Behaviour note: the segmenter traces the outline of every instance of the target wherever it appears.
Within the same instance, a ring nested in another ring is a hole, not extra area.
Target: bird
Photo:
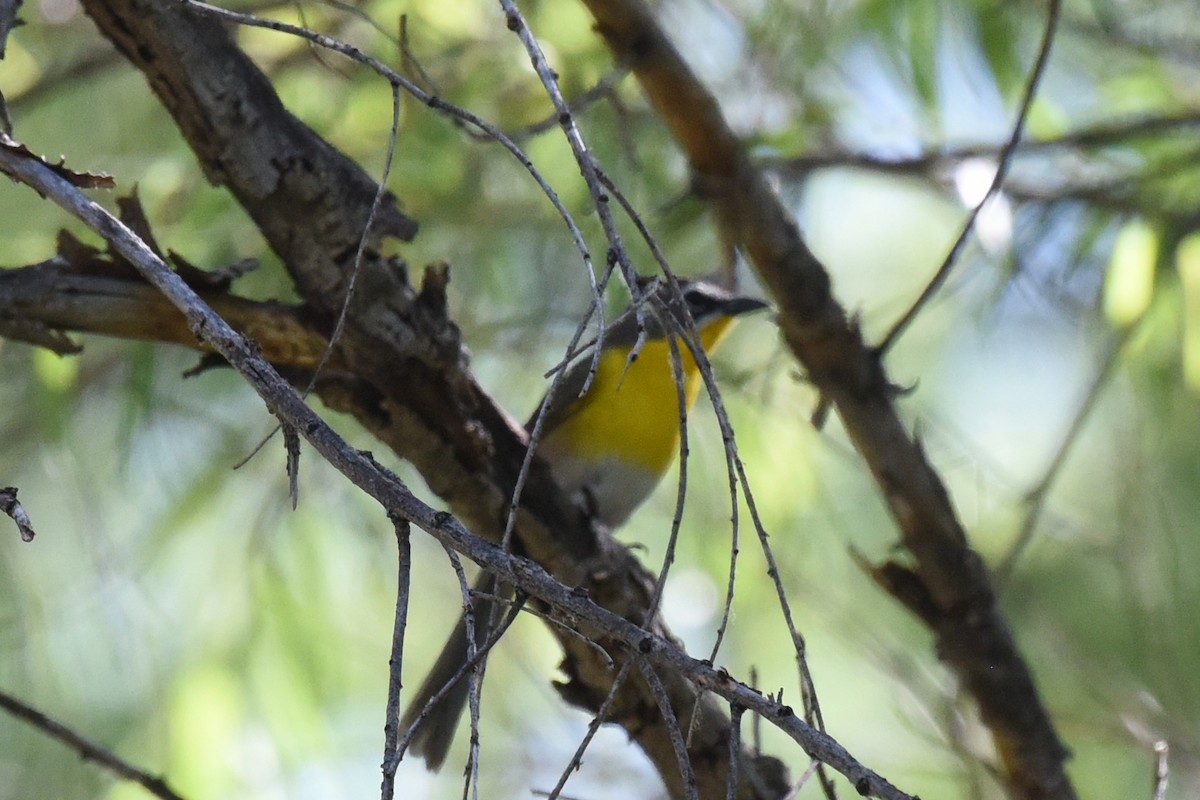
[[[685,407],[690,410],[698,396],[702,380],[700,368],[679,333],[694,330],[705,353],[712,353],[740,316],[769,307],[763,300],[733,293],[713,281],[680,279],[677,288],[666,282],[647,289],[640,313],[632,306],[605,328],[597,361],[587,349],[568,365],[554,393],[542,399],[525,428],[532,433],[540,421],[541,434],[534,451],[546,462],[557,486],[576,499],[595,520],[612,530],[621,525],[645,501],[668,470],[679,450],[681,413],[670,336],[674,337]],[[411,748],[435,772],[444,762],[467,700],[468,682],[464,676],[430,711],[412,738]],[[462,618],[409,705],[400,727],[404,732],[416,721],[432,697],[448,683],[468,660],[467,622]],[[485,572],[477,582],[473,596],[475,647],[481,647],[488,635],[498,583]]]

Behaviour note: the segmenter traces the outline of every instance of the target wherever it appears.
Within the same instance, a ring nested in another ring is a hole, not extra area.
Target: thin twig
[[[434,94],[440,93],[433,78],[425,69],[410,46],[408,14],[401,14],[399,18],[399,45],[403,66],[421,82],[426,90]]]
[[[666,727],[677,759],[684,790],[686,800],[700,800],[695,776],[679,722],[662,682],[652,666],[643,659],[634,657],[637,665],[657,704],[661,718],[661,724]]]
[[[636,274],[612,215],[608,195],[604,192],[598,177],[598,167],[573,117],[559,86],[556,72],[552,69],[520,10],[513,0],[499,0],[506,17],[506,23],[522,42],[558,116],[558,121],[571,148],[595,207],[596,213],[607,238],[610,255],[615,259],[630,290],[637,297]]]
[[[1080,435],[1086,423],[1108,384],[1119,361],[1122,350],[1138,327],[1136,323],[1115,334],[1110,340],[1094,376],[1056,450],[1041,478],[1025,498],[1027,509],[1020,531],[994,573],[994,579],[997,595],[1002,594],[1006,588],[1019,560],[1033,540],[1050,491],[1067,457]]]
[[[859,168],[905,175],[922,175],[942,166],[973,159],[1000,159],[1008,142],[1002,143],[935,148],[910,157],[892,157],[845,151],[816,151],[790,158],[763,158],[757,162],[765,168],[790,173],[805,174],[817,169],[840,168]],[[1025,155],[1075,149],[1100,148],[1128,144],[1131,140],[1200,127],[1200,110],[1188,110],[1180,113],[1167,115],[1145,115],[1083,127],[1052,138],[1020,141],[1014,155]]]
[[[1109,169],[1103,177],[1069,180],[1056,173],[1052,176],[1043,170],[1036,177],[1023,179],[1010,174],[1004,186],[1004,194],[1018,201],[1046,204],[1080,202],[1108,211],[1163,220],[1171,227],[1187,228],[1195,225],[1200,216],[1186,201],[1177,201],[1174,195],[1157,189],[1156,182],[1177,180],[1181,170],[1193,169],[1197,158],[1197,148],[1189,148],[1176,153],[1156,157],[1152,163],[1141,163],[1135,168]],[[891,174],[919,176],[936,185],[944,185],[947,181],[939,175],[930,175],[929,170],[943,159],[934,152],[909,159],[894,159],[866,154],[839,152],[815,155],[796,160],[806,165],[803,170],[840,167],[856,168]],[[947,152],[945,160],[952,161],[975,148],[966,148]],[[993,154],[995,147],[977,148]]]
[[[685,390],[685,378],[679,344],[672,324],[667,321],[673,316],[666,303],[657,299],[658,311],[664,328],[663,332],[669,349],[669,361],[675,390],[679,432],[679,473],[674,514],[662,562],[651,597],[646,625],[650,626],[657,617],[670,568],[673,564],[686,501],[689,452],[688,419],[688,406]]]
[[[795,625],[765,528],[761,522],[737,448],[735,436],[709,361],[696,335],[695,323],[684,302],[685,325],[677,331],[699,368],[722,435],[730,484],[731,510],[731,563],[723,616],[709,658],[710,662],[715,663],[731,614],[739,536],[737,490],[739,484],[743,487],[754,525],[769,565],[768,573],[772,576],[799,664],[802,695],[807,718],[821,731],[824,727],[812,677],[807,665],[805,641]],[[682,303],[682,289],[640,216],[619,190],[600,173],[601,182],[609,188],[651,248],[678,300]],[[832,793],[832,784],[822,771],[822,782],[828,793]],[[668,322],[679,329],[678,323],[669,318]]]
[[[730,492],[732,500],[731,524],[733,531],[733,546],[731,560],[736,559],[738,522],[737,485],[741,486],[762,548],[768,563],[768,574],[772,577],[800,668],[801,690],[807,717],[820,730],[825,729],[806,657],[806,643],[795,624],[765,527],[759,515],[744,467],[737,450],[736,438],[707,357],[695,334],[695,324],[684,304],[684,313],[687,324],[678,331],[690,354],[697,364],[705,365],[700,372],[712,404],[722,436],[730,482]],[[724,623],[719,629],[709,661],[714,664],[725,630]],[[667,278],[681,298],[681,290],[673,274],[667,270]],[[726,600],[726,619],[732,602],[730,587]],[[822,773],[823,781],[828,789],[831,785]]]
[[[525,593],[519,593],[512,603],[509,612],[492,631],[487,639],[476,651],[473,657],[462,664],[458,670],[439,691],[431,695],[424,709],[414,720],[398,744],[395,752],[384,767],[394,772],[421,725],[427,717],[429,710],[434,708],[462,680],[482,662],[507,631],[524,607],[526,597]]]
[[[801,775],[796,780],[791,788],[782,800],[793,800],[803,788],[815,773],[817,773],[821,765],[819,761],[812,760]]]
[[[459,674],[465,674],[468,693],[467,698],[470,732],[467,764],[464,773],[463,796],[465,800],[472,785],[478,782],[479,705],[488,649],[479,654],[476,644],[476,626],[486,623],[476,618],[471,590],[461,559],[456,551],[448,546],[443,545],[459,584],[464,604],[463,618],[465,626],[467,647],[466,652],[467,658],[455,679],[448,681],[444,690],[452,689],[457,682]],[[410,738],[420,723],[419,718],[410,728],[406,739]],[[435,708],[435,701],[432,697],[425,707],[429,709]],[[515,617],[516,609],[509,612]]]
[[[381,800],[393,800],[395,772],[386,769],[386,765],[397,750],[399,734],[403,655],[411,580],[411,557],[410,524],[407,520],[397,519],[394,526],[398,547],[397,590],[389,670],[388,693],[384,730],[385,736]]]
[[[595,207],[596,214],[608,243],[607,262],[609,267],[618,266],[633,299],[632,305],[640,332],[644,326],[636,273],[612,215],[608,197],[599,179],[599,168],[574,120],[570,106],[565,99],[558,82],[557,72],[551,67],[522,13],[513,0],[498,0],[505,13],[507,25],[520,39],[543,86],[556,111],[558,122],[570,147]],[[629,356],[635,358],[642,341],[640,336]],[[595,293],[595,278],[589,275]],[[597,351],[603,345],[601,336]]]
[[[137,783],[156,797],[166,800],[184,800],[181,796],[172,790],[162,778],[154,776],[128,763],[104,747],[84,737],[65,725],[28,706],[5,692],[0,691],[0,707],[51,737],[56,739],[78,752],[81,758],[97,763],[122,779]]]
[[[401,43],[398,37],[382,24],[376,21],[373,16],[358,6],[342,0],[314,0],[319,4],[327,6],[365,23],[385,38],[399,47]],[[254,10],[261,13],[266,7],[261,7]],[[400,23],[403,27],[403,17]]]
[[[584,736],[567,765],[561,772],[558,780],[553,788],[546,796],[548,800],[560,800],[562,791],[569,779],[581,765],[583,756],[601,726],[607,719],[607,715],[613,704],[619,689],[624,683],[633,667],[633,660],[627,657],[614,679],[611,689],[590,722],[587,730]]]
[[[627,70],[621,69],[614,69],[604,76],[593,86],[582,93],[569,104],[569,109],[573,116],[583,111],[596,102],[602,99],[615,97],[615,88],[628,74]],[[514,140],[519,141],[535,136],[550,130],[560,123],[560,115],[557,113],[511,134]]]
[[[744,713],[744,709],[739,706],[733,705],[730,709],[730,729],[728,755],[728,772],[727,779],[726,800],[736,800],[738,785],[738,768],[741,756],[741,724]]]
[[[338,317],[326,349],[310,378],[303,395],[307,397],[313,390],[321,374],[342,336],[353,300],[364,256],[374,222],[386,195],[396,149],[400,119],[400,85],[394,81],[390,83],[392,99],[392,112],[391,125],[382,173],[358,242]]]
[[[670,354],[670,361],[676,393],[680,437],[679,472],[675,508],[661,570],[656,583],[650,606],[652,615],[657,615],[670,566],[674,563],[675,551],[684,514],[688,480],[688,464],[690,452],[687,421],[688,411],[684,387],[684,377],[678,341],[672,326],[664,326]],[[690,746],[701,716],[699,712],[703,695],[697,692],[690,715],[686,743]],[[684,301],[683,307],[690,320],[690,314]],[[664,307],[663,311],[666,316],[670,316],[669,310]],[[690,335],[697,335],[694,329]]]
[[[602,299],[610,274],[606,272],[596,289],[592,302],[584,313],[566,349],[564,357],[539,405],[531,418],[531,424],[527,431],[529,440],[513,489],[501,541],[505,549],[511,549],[511,538],[515,530],[517,514],[535,454],[542,435],[547,415],[545,413],[560,390],[567,373],[567,367],[582,350],[577,350],[579,343],[593,318],[597,321],[598,333],[590,345],[593,349],[589,371],[578,396],[586,393],[598,368],[603,338],[606,328]]]
[[[340,309],[333,331],[318,363],[312,372],[302,396],[306,397],[311,394],[342,336],[354,296],[366,248],[376,216],[387,193],[386,187],[390,176],[397,142],[400,116],[400,103],[399,84],[393,81],[390,85],[392,97],[392,119],[384,166],[359,239]],[[288,463],[289,490],[293,511],[297,506],[298,443],[295,450],[291,441],[285,441]],[[277,424],[234,468],[240,468],[256,455],[281,428]],[[289,432],[284,429],[286,440]],[[293,464],[297,469],[293,471]]]
[[[520,611],[540,620],[549,626],[553,627],[592,650],[603,662],[606,669],[615,669],[615,662],[611,655],[599,644],[565,622],[556,618],[550,613],[541,610],[527,603],[522,595]],[[511,608],[516,605],[517,600],[511,597],[506,597],[496,594],[491,594],[480,591],[478,587],[474,587],[471,593],[474,597],[485,598],[496,605]]]
[[[802,702],[806,721],[818,730],[825,731],[824,720],[814,680],[807,659],[807,641],[796,626],[782,581],[782,576],[769,543],[769,537],[760,515],[742,462],[736,451],[731,449],[731,456],[733,460],[756,534],[768,565],[768,575],[772,580],[792,643],[798,670]],[[826,796],[831,798],[836,795],[832,781],[821,763],[818,767],[818,776]],[[732,448],[732,433],[730,429],[727,447]]]
[[[999,155],[995,174],[983,197],[970,212],[959,234],[939,268],[913,304],[889,330],[877,347],[878,356],[885,354],[947,280],[974,229],[976,221],[983,208],[999,191],[1009,170],[1024,130],[1028,115],[1047,66],[1061,11],[1061,0],[1050,0],[1042,39],[1034,65],[1030,73],[1010,136]]]

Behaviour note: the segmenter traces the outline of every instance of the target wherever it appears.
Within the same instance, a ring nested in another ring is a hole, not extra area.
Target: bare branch
[[[918,315],[933,296],[944,284],[956,264],[972,232],[981,211],[999,191],[1002,186],[1020,142],[1028,115],[1047,66],[1052,45],[1055,40],[1061,9],[1061,0],[1050,0],[1042,40],[1034,65],[1031,69],[1009,138],[1000,151],[995,173],[984,195],[971,211],[941,265],[909,309],[893,325],[876,347],[881,358]]]
[[[521,594],[512,602],[506,615],[496,625],[486,628],[476,616],[489,617],[496,600],[468,587],[464,603],[467,610],[449,640],[457,647],[444,649],[442,657],[415,694],[400,727],[407,728],[387,768],[394,771],[410,744],[418,743],[422,737],[428,741],[432,736],[437,740],[422,748],[430,767],[440,766],[440,756],[449,745],[453,730],[427,730],[434,723],[446,724],[445,720],[431,720],[439,705],[456,692],[462,692],[470,703],[473,694],[478,703],[478,669],[524,608],[525,597]],[[448,722],[452,725],[458,721],[457,711]],[[487,586],[492,584],[490,576],[484,576]],[[482,613],[477,615],[474,610],[476,603]],[[486,639],[479,638],[486,629]],[[459,659],[458,646],[463,650]]]
[[[82,271],[66,257],[61,255],[36,265],[0,271],[0,314],[5,336],[45,346],[40,337],[52,332],[57,335],[56,341],[71,343],[62,336],[61,331],[92,333],[138,340],[173,343],[212,353],[189,329],[186,318],[155,289],[140,279],[117,275],[107,270]],[[298,307],[275,302],[252,301],[225,294],[206,294],[209,303],[238,330],[256,342],[267,361],[305,373],[313,369],[324,351],[325,335],[309,314]],[[71,344],[69,353],[80,349]]]
[[[613,681],[612,688],[589,723],[587,731],[571,758],[560,774],[558,781],[551,791],[547,793],[547,800],[556,800],[561,797],[561,793],[569,779],[581,765],[583,756],[594,737],[604,723],[609,721],[608,716],[609,711],[612,707],[618,691],[627,679],[634,666],[633,660],[625,660]]]
[[[738,756],[741,746],[741,723],[745,710],[735,705],[731,707],[731,720],[729,754],[729,776],[726,794],[726,800],[735,800],[737,787],[737,766]]]
[[[47,716],[41,712],[23,703],[5,692],[0,691],[0,707],[51,737],[58,740],[79,753],[80,757],[98,764],[120,778],[137,783],[156,797],[166,800],[184,800],[181,796],[174,792],[162,778],[154,776],[128,763],[104,747],[82,736],[67,726]]]
[[[842,167],[861,168],[899,175],[926,175],[942,167],[977,158],[1000,160],[1011,142],[1011,138],[1002,144],[985,144],[932,149],[914,156],[893,158],[862,153],[835,151],[816,151],[789,158],[765,158],[758,162],[762,167],[794,175],[801,175],[816,169]],[[1200,111],[1191,110],[1167,115],[1141,115],[1079,128],[1054,137],[1019,141],[1015,151],[1017,156],[1128,146],[1142,139],[1186,132],[1200,126]]]
[[[393,800],[395,772],[386,768],[398,748],[400,720],[400,696],[402,685],[403,652],[406,635],[408,605],[410,592],[411,560],[410,522],[401,519],[394,522],[398,551],[397,588],[391,652],[389,662],[388,696],[385,715],[385,731],[384,754],[382,765],[381,800]]]
[[[665,688],[652,667],[642,659],[637,659],[637,665],[655,700],[669,732],[672,745],[675,751],[681,780],[686,800],[700,800],[695,775],[681,728],[679,720],[676,716],[670,699],[667,695]]]

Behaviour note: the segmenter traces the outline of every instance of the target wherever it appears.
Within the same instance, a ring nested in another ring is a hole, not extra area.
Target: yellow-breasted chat
[[[603,524],[613,528],[626,520],[658,484],[679,451],[680,411],[676,375],[681,373],[684,404],[689,410],[697,399],[701,382],[700,369],[680,333],[693,330],[706,354],[716,348],[740,315],[768,307],[763,301],[733,294],[709,281],[680,281],[680,292],[665,284],[643,303],[640,315],[630,308],[606,328],[594,374],[592,353],[586,350],[568,367],[553,396],[540,402],[527,427],[531,432],[541,413],[541,434],[535,450],[547,463],[558,486],[575,497]],[[443,763],[467,699],[467,679],[462,679],[429,713],[412,741],[412,751],[423,757],[432,770]],[[403,732],[419,716],[431,698],[457,674],[468,657],[467,627],[461,619],[432,669],[410,702],[401,726]],[[475,643],[478,648],[486,641],[493,603],[485,598],[496,594],[495,582],[484,574],[476,586],[480,600],[475,603]],[[678,370],[673,364],[673,352],[678,354]],[[675,337],[674,348],[667,337]]]

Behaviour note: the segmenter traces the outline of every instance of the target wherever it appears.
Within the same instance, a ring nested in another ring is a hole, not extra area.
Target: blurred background
[[[942,474],[975,547],[1003,577],[1002,603],[1066,744],[1082,797],[1150,797],[1156,740],[1170,743],[1171,798],[1200,794],[1200,246],[1200,20],[1193,0],[1066,1],[1046,76],[1005,192],[988,204],[951,280],[887,356],[890,377],[910,390],[900,404]],[[158,775],[188,798],[345,798],[377,795],[396,567],[395,543],[385,515],[310,453],[302,462],[299,509],[290,511],[282,448],[275,442],[236,472],[273,421],[232,371],[182,378],[197,356],[181,349],[86,337],[84,354],[66,359],[10,341],[0,345],[0,483],[17,486],[40,535],[28,546],[0,524],[0,687]],[[672,0],[656,5],[666,27],[774,180],[870,341],[878,340],[927,283],[992,177],[1046,23],[1044,2],[819,0]],[[804,635],[828,728],[855,756],[921,798],[1000,798],[989,738],[932,651],[932,637],[855,566],[852,550],[877,563],[896,552],[895,527],[835,417],[819,432],[808,421],[817,401],[766,316],[741,324],[715,363],[757,504]],[[550,205],[510,156],[407,101],[390,186],[422,227],[416,242],[396,250],[416,268],[441,259],[452,264],[451,300],[480,381],[519,419],[532,411],[590,296],[583,265]],[[70,0],[28,0],[0,71],[17,139],[77,169],[110,172],[125,191],[136,184],[159,241],[205,268],[257,257],[263,266],[234,287],[251,298],[295,297],[256,229],[223,191],[208,186],[162,108]],[[495,3],[373,0],[354,4],[260,3],[253,10],[351,41],[515,136],[597,243],[585,189],[526,56]],[[701,202],[689,194],[687,167],[574,3],[522,2],[600,162],[634,202],[680,275],[719,269],[719,243]],[[516,799],[553,786],[589,721],[560,704],[550,684],[558,654],[539,622],[521,619],[490,661],[483,703],[483,797]],[[389,86],[352,63],[275,32],[237,31],[293,112],[378,176],[391,124]],[[720,437],[703,401],[692,420],[687,511],[664,614],[696,655],[712,648],[729,566],[730,510]],[[797,676],[782,618],[743,507],[737,602],[718,663],[796,701]],[[0,798],[145,797],[10,717],[0,715]],[[440,546],[414,534],[414,586],[405,680],[415,686],[458,615],[459,589]],[[27,188],[0,184],[0,262],[11,268],[47,259],[60,226],[96,243]],[[655,772],[618,730],[604,731],[566,792],[587,799],[662,796]],[[620,535],[657,565],[665,545],[676,495],[669,480]],[[401,798],[461,797],[462,733],[451,763],[439,777],[405,761],[398,784]],[[421,480],[344,418],[330,420],[418,487]],[[630,226],[623,232],[643,273],[655,268]],[[766,752],[797,753],[764,728]]]

